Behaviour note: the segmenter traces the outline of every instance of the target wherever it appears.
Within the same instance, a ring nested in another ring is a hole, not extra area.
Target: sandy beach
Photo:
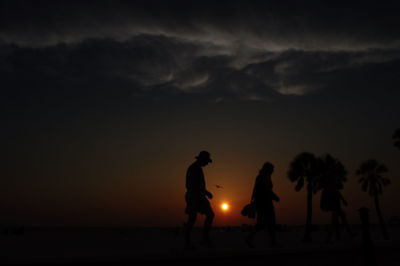
[[[301,238],[304,230],[300,227],[290,227],[279,233],[281,247],[270,247],[268,240],[268,235],[263,233],[256,237],[256,248],[251,249],[245,244],[244,239],[247,233],[239,227],[230,228],[215,228],[212,235],[215,244],[214,248],[207,248],[197,245],[196,250],[184,250],[182,231],[177,228],[26,228],[18,230],[4,229],[0,239],[1,245],[1,264],[49,264],[60,263],[68,265],[81,263],[94,265],[101,264],[126,265],[159,265],[169,263],[176,265],[227,265],[238,264],[255,265],[267,264],[274,265],[332,265],[343,264],[362,265],[361,258],[363,253],[360,232],[356,229],[358,236],[352,239],[343,234],[342,239],[330,244],[325,242],[326,232],[322,229],[313,233],[313,243],[302,243]],[[372,234],[378,265],[398,265],[400,261],[400,228],[391,228],[391,240],[387,241],[382,240],[379,230],[373,227]],[[195,242],[200,239],[200,232],[198,228],[194,233]]]

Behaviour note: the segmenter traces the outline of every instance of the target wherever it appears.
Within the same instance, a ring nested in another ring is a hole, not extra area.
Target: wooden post
[[[361,265],[364,266],[376,266],[377,264],[374,247],[372,239],[370,230],[369,213],[369,209],[365,207],[363,207],[359,209],[359,214],[361,222],[362,228],[362,238],[361,259]]]

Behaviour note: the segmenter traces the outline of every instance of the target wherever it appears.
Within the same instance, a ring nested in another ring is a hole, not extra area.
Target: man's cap
[[[211,163],[212,161],[212,159],[210,157],[210,153],[207,151],[201,151],[198,156],[194,157],[197,159],[200,159],[205,160]]]

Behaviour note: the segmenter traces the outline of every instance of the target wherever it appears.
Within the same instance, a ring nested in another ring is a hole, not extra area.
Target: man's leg
[[[192,212],[188,214],[188,220],[185,225],[185,246],[188,247],[192,246],[191,239],[191,232],[194,225],[197,217],[197,213],[196,212]]]
[[[210,240],[209,236],[212,225],[213,220],[215,216],[215,215],[212,209],[211,209],[205,214],[206,216],[204,224],[203,239],[205,242],[209,242]]]

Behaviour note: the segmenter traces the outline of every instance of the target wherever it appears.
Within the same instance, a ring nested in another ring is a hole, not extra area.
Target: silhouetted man
[[[212,199],[213,195],[208,191],[207,191],[203,172],[201,168],[212,162],[210,157],[210,153],[206,151],[201,151],[197,157],[195,162],[188,167],[186,175],[186,188],[187,190],[185,198],[187,204],[185,212],[188,216],[188,220],[185,226],[185,247],[190,249],[194,248],[191,241],[191,231],[196,221],[197,213],[206,215],[203,232],[203,239],[202,244],[206,246],[211,246],[209,235],[213,220],[215,215],[207,198]]]

